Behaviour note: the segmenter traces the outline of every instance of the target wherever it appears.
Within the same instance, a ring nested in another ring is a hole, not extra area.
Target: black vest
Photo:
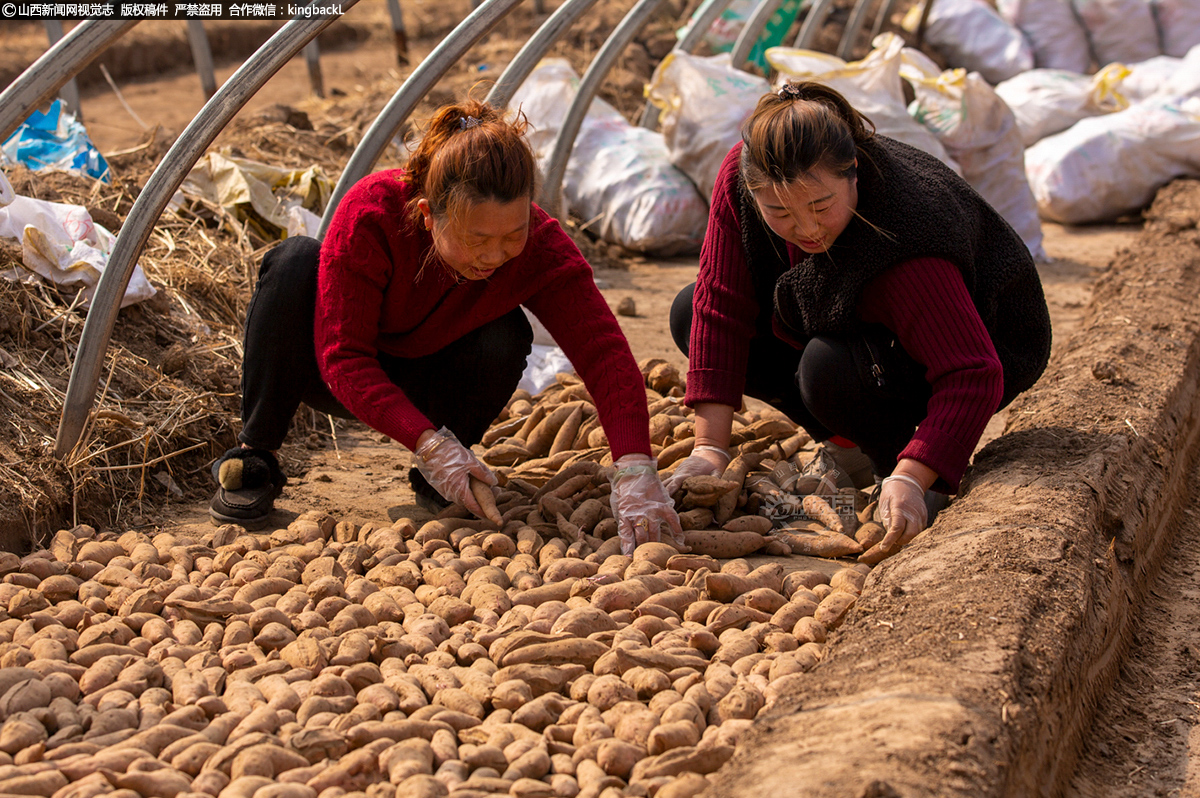
[[[785,242],[765,225],[750,195],[739,178],[739,218],[747,260],[760,308],[773,308],[776,319],[800,341],[816,336],[853,337],[866,328],[856,311],[865,285],[889,268],[915,258],[938,257],[956,264],[993,343],[1004,370],[1004,404],[1036,382],[1048,362],[1051,340],[1049,312],[1032,256],[1018,234],[969,184],[938,159],[918,149],[881,135],[858,148],[858,202],[855,215],[827,252],[811,255],[790,267]]]

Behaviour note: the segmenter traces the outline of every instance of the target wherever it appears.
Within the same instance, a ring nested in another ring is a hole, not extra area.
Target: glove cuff
[[[881,484],[885,484],[891,480],[906,482],[914,487],[924,495],[926,489],[914,478],[907,475],[899,474],[894,474],[883,479]]]
[[[638,463],[624,466],[614,471],[610,481],[614,485],[621,479],[627,476],[642,474],[654,475],[657,476],[657,470],[654,465],[648,463],[644,464]]]

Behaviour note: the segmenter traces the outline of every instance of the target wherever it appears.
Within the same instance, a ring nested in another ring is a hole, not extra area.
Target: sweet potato
[[[824,498],[816,494],[809,494],[802,499],[802,507],[808,516],[833,531],[844,535],[846,531],[842,519]]]
[[[869,549],[875,546],[882,541],[886,534],[884,528],[879,524],[873,521],[868,521],[861,524],[856,531],[854,536],[857,542],[865,549]]]
[[[856,594],[840,590],[835,590],[822,600],[818,606],[814,618],[831,631],[840,626],[850,608],[854,606],[857,599]]]
[[[755,515],[744,515],[732,519],[723,524],[721,528],[731,532],[738,532],[751,531],[763,535],[769,534],[773,526],[771,520],[763,516]]]
[[[567,450],[571,449],[583,419],[583,405],[575,405],[556,433],[548,452],[551,456]]]
[[[495,495],[491,486],[472,475],[469,479],[472,494],[482,510],[482,517],[498,525],[502,523],[501,516],[497,508]]]
[[[696,530],[684,532],[684,539],[692,554],[705,555],[720,559],[728,559],[742,557],[761,549],[765,542],[764,536],[754,532],[730,532],[723,530]]]
[[[855,539],[833,531],[815,531],[796,528],[777,529],[775,535],[789,543],[793,553],[826,558],[834,558],[862,554],[862,546]]]

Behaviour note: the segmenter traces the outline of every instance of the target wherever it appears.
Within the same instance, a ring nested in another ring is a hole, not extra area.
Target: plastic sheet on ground
[[[545,327],[528,309],[522,308],[530,324],[534,334],[531,352],[526,361],[526,366],[517,387],[525,389],[532,395],[537,394],[556,381],[556,376],[559,372],[574,373],[574,367]]]
[[[1026,151],[1026,171],[1042,218],[1074,224],[1105,221],[1136,210],[1148,203],[1160,187],[1182,175],[1200,176],[1200,97],[1145,100],[1117,113],[1082,120],[1064,132],[1043,139]]]
[[[1033,50],[1022,32],[1003,18],[995,9],[982,0],[936,0],[928,17],[924,40],[944,58],[950,67],[958,67],[978,72],[993,85],[1034,67]],[[923,4],[916,4],[904,18],[903,25],[906,30],[916,31]]]
[[[203,202],[229,211],[240,221],[254,228],[263,239],[270,240],[286,237],[303,226],[303,215],[297,216],[291,209],[298,207],[318,214],[326,207],[333,186],[319,166],[291,170],[211,151],[198,161],[182,184],[181,191],[186,198]]]
[[[647,90],[647,99],[660,109],[660,126],[672,162],[695,182],[704,198],[711,197],[719,169],[728,152],[741,138],[741,126],[750,115],[761,96],[770,91],[770,85],[765,79],[732,67],[727,53],[705,58],[678,51],[666,56],[655,70]]]
[[[661,133],[630,125],[612,106],[597,97],[592,101],[569,158],[563,182],[564,211],[568,208],[586,220],[586,228],[595,231],[602,239],[636,251],[665,256],[699,252],[707,221],[707,203],[687,176],[672,164]],[[553,148],[555,139],[578,88],[579,78],[565,59],[553,58],[542,61],[513,96],[509,107],[524,112],[532,126],[528,138],[543,167]]]
[[[779,83],[789,80],[811,80],[830,86],[839,92],[874,124],[878,133],[903,142],[934,155],[961,175],[961,169],[932,132],[910,115],[906,107],[900,74],[903,40],[890,32],[875,38],[873,50],[863,60],[848,63],[835,56],[815,51],[787,48],[774,48],[768,52],[768,59],[779,74]]]
[[[0,171],[0,236],[20,241],[22,248],[22,266],[0,273],[0,277],[14,281],[32,281],[40,278],[62,286],[80,288],[79,305],[84,308],[90,303],[115,243],[115,235],[94,222],[85,207],[36,199],[16,194],[4,174]],[[121,303],[122,307],[150,298],[157,292],[136,263]]]
[[[1025,174],[1024,148],[1013,112],[979,74],[960,69],[942,71],[920,51],[905,49],[906,59],[900,73],[914,86],[915,98],[908,110],[933,132],[960,166],[964,177],[979,193],[1018,233],[1035,259],[1046,260],[1046,254],[1042,245],[1043,235],[1036,205]]]
[[[1169,56],[1183,57],[1192,47],[1200,45],[1200,3],[1195,0],[1151,0],[1151,5],[1159,30],[1163,53]]]
[[[1088,35],[1097,64],[1107,64],[1113,62],[1136,63],[1162,54],[1158,31],[1150,3],[1145,0],[1073,0],[1074,7]]]
[[[0,147],[0,163],[19,163],[34,171],[45,170],[69,171],[109,182],[109,167],[104,158],[92,143],[84,127],[72,114],[63,111],[61,100],[54,100],[46,114],[35,110]]]
[[[1086,33],[1071,5],[1071,0],[998,0],[997,9],[1003,18],[1024,33],[1032,48],[1035,68],[1056,69],[1085,74],[1089,69],[1092,58]]]
[[[1022,141],[1028,147],[1045,137],[1067,129],[1081,119],[1102,114],[1115,112],[1128,107],[1129,101],[1124,95],[1124,81],[1130,73],[1130,69],[1119,63],[1113,63],[1092,76],[1062,70],[1034,69],[1003,82],[995,87],[995,91],[1013,111]]]

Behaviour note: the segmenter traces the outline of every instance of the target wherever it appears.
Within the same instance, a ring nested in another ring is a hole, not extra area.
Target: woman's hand
[[[694,476],[720,476],[731,459],[728,450],[735,407],[716,403],[700,403],[695,406],[694,420],[695,426],[695,446],[692,454],[677,466],[664,485],[669,496],[679,490],[686,478]]]
[[[731,459],[728,451],[711,445],[698,445],[693,448],[693,453],[677,465],[671,475],[664,482],[664,487],[668,495],[673,495],[680,489],[686,479],[695,476],[720,476],[728,465]]]
[[[497,485],[496,476],[468,449],[462,445],[451,431],[444,427],[437,431],[427,430],[420,436],[415,454],[417,468],[434,489],[448,501],[460,504],[478,517],[485,517],[470,487],[470,477],[474,476],[489,485]]]
[[[618,525],[618,531],[623,554],[631,555],[636,547],[642,543],[663,540],[682,546],[683,536],[681,525],[672,500],[658,477],[655,462],[650,456],[642,454],[627,454],[615,462],[612,478],[611,506]]]
[[[906,459],[899,462],[893,474],[883,480],[879,498],[878,511],[886,533],[879,545],[882,551],[890,553],[909,542],[927,526],[928,512],[925,502],[925,493],[937,478],[936,472],[918,461]]]

